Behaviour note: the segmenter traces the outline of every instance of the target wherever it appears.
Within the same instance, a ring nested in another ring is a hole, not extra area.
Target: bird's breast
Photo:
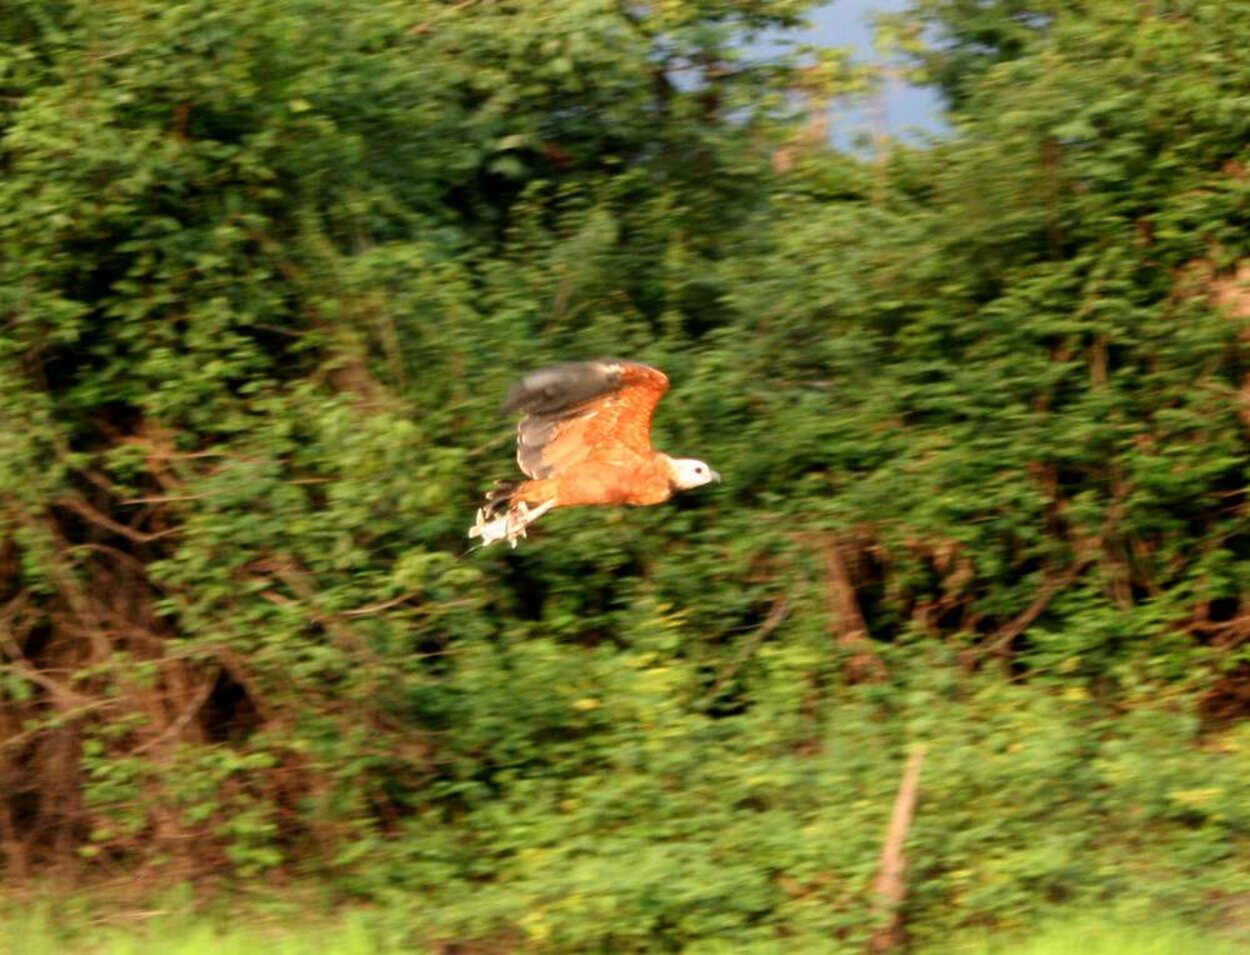
[[[559,498],[560,506],[599,505],[633,505],[642,506],[662,503],[671,497],[672,492],[667,465],[660,456],[654,458],[627,462],[608,462],[580,467],[560,479]]]

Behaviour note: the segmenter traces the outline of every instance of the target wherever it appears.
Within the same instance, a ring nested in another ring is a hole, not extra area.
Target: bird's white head
[[[703,461],[690,458],[670,458],[668,460],[670,471],[670,479],[673,487],[679,490],[686,490],[705,485],[713,481],[719,481],[722,476]]]

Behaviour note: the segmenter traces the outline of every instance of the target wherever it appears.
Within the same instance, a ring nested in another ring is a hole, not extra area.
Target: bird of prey
[[[481,538],[482,547],[506,539],[514,548],[530,524],[555,507],[606,505],[653,505],[667,501],[675,492],[695,488],[720,479],[720,475],[700,459],[674,457],[652,450],[650,430],[654,410],[670,384],[663,372],[643,364],[612,360],[597,360],[552,365],[528,374],[510,390],[501,407],[505,413],[522,413],[517,432],[517,463],[529,480],[498,482],[479,511],[468,536]]]

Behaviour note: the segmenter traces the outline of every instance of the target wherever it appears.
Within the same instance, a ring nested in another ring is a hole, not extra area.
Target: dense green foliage
[[[860,80],[837,56],[806,70],[742,54],[744,37],[796,23],[806,2],[381,2],[308,0],[20,0],[0,10],[0,808],[0,846],[8,875],[317,878],[356,896],[405,906],[411,940],[571,951],[852,951],[874,931],[870,889],[904,754],[927,745],[904,919],[920,944],[969,927],[1021,927],[1055,904],[1151,910],[1236,928],[1250,884],[1248,609],[1246,292],[1250,181],[1250,8],[1232,2],[924,3],[912,24],[943,24],[947,45],[923,61],[958,109],[950,138],[862,163],[810,143],[789,90],[828,96]],[[539,362],[602,355],[632,356],[663,366],[675,383],[656,423],[659,447],[708,459],[728,480],[658,510],[555,512],[518,551],[468,552],[464,535],[482,488],[512,472],[509,427],[494,410],[510,380]]]

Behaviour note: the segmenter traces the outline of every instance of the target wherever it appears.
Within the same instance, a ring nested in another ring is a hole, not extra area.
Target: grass
[[[77,912],[62,918],[55,907],[44,902],[23,913],[9,909],[0,919],[0,951],[32,955],[254,955],[382,955],[412,951],[396,921],[369,910],[339,912],[331,917],[313,911],[305,919],[267,918],[261,913],[249,912],[234,922],[225,917],[182,914],[172,911],[127,914],[118,924],[102,924],[85,919]]]
[[[925,950],[932,955],[1239,955],[1247,951],[1246,947],[1173,922],[1158,922],[1131,924],[1113,920],[1100,920],[1088,916],[1072,922],[1054,922],[1040,932],[1022,936],[990,937],[969,942],[959,947]]]
[[[0,907],[0,952],[20,952],[24,955],[384,955],[419,952],[408,932],[408,920],[400,913],[374,909],[340,909],[329,913],[309,905],[307,912],[275,915],[248,908],[243,914],[210,915],[195,912],[186,900],[175,899],[156,910],[138,912],[118,907],[112,923],[101,919],[109,910],[98,897],[84,907],[82,900],[70,897],[21,907],[11,904]],[[1199,933],[1176,922],[1127,924],[1122,921],[1087,917],[1054,922],[1039,932],[1017,935],[994,935],[922,948],[924,955],[1234,955],[1248,950],[1243,945]]]

